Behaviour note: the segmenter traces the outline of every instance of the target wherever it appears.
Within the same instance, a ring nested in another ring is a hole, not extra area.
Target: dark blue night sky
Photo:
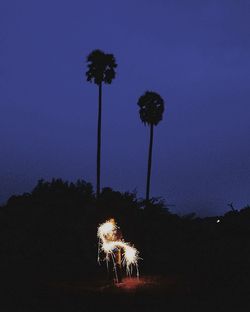
[[[31,191],[39,178],[49,179],[57,177],[72,181],[82,178],[95,184],[96,164],[96,136],[98,91],[96,85],[85,82],[86,56],[94,49],[98,48],[114,54],[118,63],[117,77],[111,86],[104,86],[103,97],[102,186],[110,186],[121,191],[137,189],[139,196],[144,196],[146,179],[149,128],[141,123],[138,113],[137,99],[147,90],[157,91],[165,99],[166,107],[163,121],[155,129],[153,156],[151,196],[164,196],[169,204],[176,204],[170,210],[179,213],[197,212],[201,216],[225,213],[229,208],[228,203],[232,201],[237,209],[250,203],[250,6],[249,0],[188,1],[184,0],[124,1],[45,0],[41,1],[27,0],[0,0],[0,202],[4,203],[10,195]]]

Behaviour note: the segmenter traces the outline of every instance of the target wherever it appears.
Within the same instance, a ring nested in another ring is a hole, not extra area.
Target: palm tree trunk
[[[100,176],[101,158],[101,124],[102,106],[102,83],[100,83],[99,86],[99,96],[98,103],[99,101],[98,110],[98,120],[97,139],[97,177],[96,188],[96,192],[97,198],[99,197],[100,193]]]
[[[147,180],[146,195],[146,199],[147,203],[149,201],[150,185],[151,172],[152,156],[153,139],[153,124],[151,124],[150,127],[150,141],[149,148],[148,161],[148,165]]]

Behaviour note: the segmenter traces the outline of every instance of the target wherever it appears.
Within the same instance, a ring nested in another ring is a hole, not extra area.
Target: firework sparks
[[[118,228],[116,223],[114,219],[111,219],[101,224],[98,228],[97,235],[99,239],[98,248],[98,261],[100,264],[100,254],[102,250],[106,254],[105,258],[108,268],[108,262],[112,258],[116,279],[118,281],[116,269],[116,266],[114,254],[115,250],[120,249],[122,250],[122,257],[121,261],[122,265],[126,268],[127,275],[131,276],[133,271],[133,267],[136,267],[136,273],[139,278],[138,260],[140,259],[138,250],[134,247],[120,239],[117,239],[116,235]]]

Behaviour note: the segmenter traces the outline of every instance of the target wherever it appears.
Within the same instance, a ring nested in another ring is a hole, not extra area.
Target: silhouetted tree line
[[[94,239],[99,224],[110,217],[114,217],[117,221],[123,232],[126,241],[135,242],[136,246],[140,251],[140,255],[143,259],[140,263],[141,272],[151,274],[155,273],[164,274],[175,273],[192,275],[198,279],[203,279],[211,288],[216,279],[217,287],[234,288],[235,282],[240,283],[241,287],[248,284],[250,253],[250,205],[238,211],[229,211],[224,216],[216,217],[199,218],[192,214],[181,217],[170,212],[165,202],[160,198],[154,198],[146,205],[145,200],[138,198],[136,192],[121,192],[115,191],[110,188],[104,188],[97,201],[91,184],[79,179],[76,183],[66,182],[60,179],[53,179],[50,183],[41,179],[31,193],[10,197],[6,204],[0,208],[0,262],[2,271],[6,272],[7,276],[22,274],[34,276],[41,280],[47,276],[52,279],[59,276],[65,277],[94,276],[106,276],[105,266],[97,266],[97,243]]]

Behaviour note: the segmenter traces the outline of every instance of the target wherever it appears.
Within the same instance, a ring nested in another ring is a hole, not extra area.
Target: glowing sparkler
[[[137,278],[139,276],[138,261],[140,259],[138,250],[134,247],[120,239],[117,239],[117,232],[118,228],[116,223],[114,219],[111,219],[101,224],[98,228],[97,235],[99,239],[98,248],[98,261],[100,264],[100,252],[103,251],[106,255],[105,259],[108,267],[108,262],[112,258],[116,279],[118,281],[116,269],[116,266],[114,254],[115,250],[121,249],[123,251],[122,256],[121,264],[126,267],[126,271],[127,275],[131,276],[133,271],[133,265],[136,269]]]

